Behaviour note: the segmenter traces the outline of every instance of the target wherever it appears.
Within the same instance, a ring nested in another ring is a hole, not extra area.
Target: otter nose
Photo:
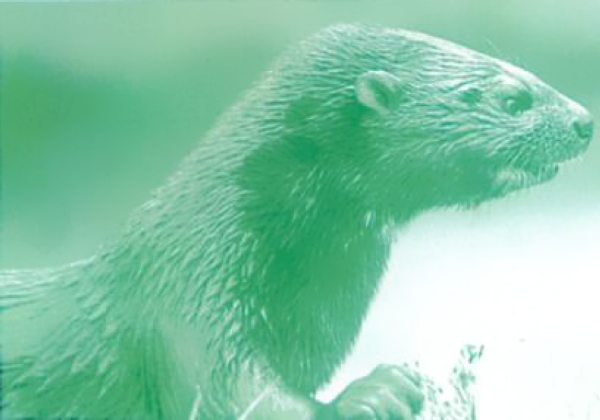
[[[579,137],[584,140],[591,140],[593,133],[593,121],[587,112],[586,114],[577,118],[573,123],[573,127]]]

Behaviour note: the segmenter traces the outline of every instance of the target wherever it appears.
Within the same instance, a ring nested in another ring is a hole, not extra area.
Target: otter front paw
[[[379,365],[367,376],[356,380],[346,387],[329,405],[331,419],[356,420],[413,420],[422,409],[424,397],[417,379],[409,375],[402,367],[394,365]]]

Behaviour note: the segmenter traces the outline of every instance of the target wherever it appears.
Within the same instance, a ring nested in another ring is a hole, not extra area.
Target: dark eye
[[[473,105],[481,101],[482,96],[483,94],[481,90],[477,88],[469,88],[465,90],[463,90],[460,94],[459,99],[463,102],[469,105]]]
[[[532,95],[526,91],[522,91],[515,94],[503,98],[502,107],[509,115],[513,116],[517,116],[531,109],[533,104],[533,100]]]

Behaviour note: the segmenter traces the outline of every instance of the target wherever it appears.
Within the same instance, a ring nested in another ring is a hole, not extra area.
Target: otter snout
[[[578,103],[563,96],[567,102],[567,106],[573,116],[571,124],[572,129],[576,132],[577,138],[585,142],[586,144],[590,142],[593,136],[594,123],[589,111]]]
[[[572,126],[576,133],[579,138],[588,142],[592,139],[593,133],[593,121],[591,117],[587,111],[585,113],[576,117],[576,119],[572,122]]]

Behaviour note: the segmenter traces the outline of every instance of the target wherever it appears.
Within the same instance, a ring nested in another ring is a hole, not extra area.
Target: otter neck
[[[254,184],[244,184],[249,198],[243,205],[243,226],[254,238],[253,254],[249,257],[263,269],[259,276],[247,282],[248,289],[238,289],[240,298],[251,295],[258,299],[248,311],[255,314],[256,323],[247,333],[254,347],[260,347],[289,386],[309,393],[326,381],[352,345],[383,272],[389,253],[391,239],[386,230],[386,220],[365,208],[364,204],[354,195],[329,179],[327,171],[314,166],[305,168],[291,167],[294,176],[254,176]],[[302,368],[290,358],[281,356],[294,353],[307,362]],[[322,377],[315,377],[309,366],[321,366]],[[305,338],[300,342],[293,339],[296,335]]]

